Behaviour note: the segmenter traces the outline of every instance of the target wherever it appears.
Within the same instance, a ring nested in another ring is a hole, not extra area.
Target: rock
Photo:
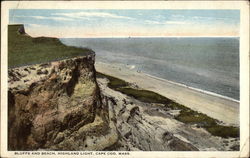
[[[45,70],[41,69],[40,68],[37,72],[38,75],[43,74],[48,74],[48,72],[45,68]]]
[[[21,26],[18,30],[19,33],[21,34],[25,34],[25,30],[24,25],[21,25]]]
[[[14,68],[8,70],[9,74],[8,117],[8,150],[36,150],[40,149],[53,150],[87,150],[91,149],[102,150],[116,143],[118,137],[114,126],[110,127],[113,122],[109,118],[106,104],[112,104],[112,102],[103,102],[104,96],[102,98],[95,78],[94,57],[79,57],[75,58],[49,63]],[[98,141],[95,145],[88,145],[85,147],[86,142],[90,141],[87,136],[95,136]],[[108,137],[111,141],[104,139]]]
[[[54,140],[54,143],[57,144],[61,142],[62,140],[63,142],[64,137],[64,133],[60,132],[60,134],[59,132]]]
[[[233,151],[239,151],[240,147],[239,144],[236,144],[232,146],[229,148]]]
[[[172,152],[173,151],[199,151],[198,149],[191,144],[189,143],[187,143],[175,137],[170,141],[169,146]]]
[[[228,144],[230,142],[227,140],[223,140],[223,143]]]
[[[169,133],[170,132],[165,132],[163,135],[163,140],[165,141],[169,141],[173,138],[173,134]]]

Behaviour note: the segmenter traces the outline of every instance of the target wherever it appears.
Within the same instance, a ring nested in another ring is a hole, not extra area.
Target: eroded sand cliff
[[[9,79],[8,83],[9,87],[8,96],[8,146],[9,150],[34,150],[38,149],[61,150],[101,150],[115,143],[117,139],[117,135],[116,130],[110,129],[107,103],[105,102],[105,98],[101,96],[96,80],[94,64],[94,54],[85,57],[81,57],[58,61],[46,64],[41,64],[9,69]]]

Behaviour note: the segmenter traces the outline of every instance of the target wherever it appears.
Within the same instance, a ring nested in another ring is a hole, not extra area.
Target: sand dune
[[[234,125],[239,125],[239,102],[225,98],[205,93],[180,85],[153,77],[143,73],[139,73],[131,70],[121,65],[116,64],[109,64],[98,62],[96,62],[95,66],[97,71],[113,76],[117,77],[124,80],[128,82],[134,83],[140,87],[144,89],[150,90],[158,93],[164,96],[188,107],[192,109],[206,114],[211,117],[222,121],[227,124]]]

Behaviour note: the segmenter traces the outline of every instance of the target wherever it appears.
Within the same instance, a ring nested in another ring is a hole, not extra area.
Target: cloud
[[[41,19],[45,20],[49,20],[62,21],[71,21],[73,20],[69,18],[59,17],[54,17],[40,16],[15,16],[13,17],[22,18],[32,18],[41,20]]]
[[[151,24],[157,24],[161,25],[165,23],[163,23],[158,21],[146,20],[145,21],[146,23]]]
[[[177,14],[175,15],[171,15],[171,17],[169,18],[174,19],[182,19],[197,20],[229,20],[232,18],[222,17],[217,17],[203,16],[186,16]]]
[[[45,25],[35,24],[25,24],[26,26],[31,27],[43,27]]]
[[[157,21],[149,20],[145,20],[146,23],[154,25],[167,25],[165,24],[170,25],[182,25],[187,24],[190,22],[184,21],[163,21],[165,22]]]
[[[165,23],[167,24],[180,25],[188,24],[188,22],[184,21],[166,21]]]
[[[191,19],[196,20],[225,20],[226,18],[210,17],[198,16],[195,16],[191,17]]]
[[[234,19],[227,17],[219,17],[213,16],[215,17],[207,16],[191,16],[175,15],[171,15],[170,20],[170,21],[186,21],[186,22],[191,24],[192,23],[202,23],[206,24],[211,23],[215,24],[219,22],[220,23],[228,23],[228,21],[232,21],[230,23],[234,21]],[[169,22],[171,23],[173,22]],[[179,24],[181,24],[180,22]]]
[[[103,12],[76,12],[72,13],[55,13],[52,15],[63,16],[73,18],[77,18],[90,19],[92,17],[110,18],[121,19],[133,19],[135,18],[124,16],[122,16],[114,14]]]

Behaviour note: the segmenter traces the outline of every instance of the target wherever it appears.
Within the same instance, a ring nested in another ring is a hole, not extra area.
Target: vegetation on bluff
[[[168,108],[172,109],[173,110],[180,110],[180,111],[179,115],[175,116],[175,119],[184,123],[190,124],[191,125],[195,125],[198,127],[204,128],[213,135],[215,136],[219,136],[225,138],[231,137],[238,138],[239,136],[239,128],[237,127],[221,125],[218,120],[212,118],[202,113],[200,113],[173,101],[161,95],[151,91],[133,88],[131,87],[129,83],[125,81],[105,74],[98,72],[97,73],[97,77],[102,78],[106,78],[109,80],[108,87],[132,97],[140,101],[148,103],[158,103],[163,104]]]
[[[42,63],[57,60],[69,58],[79,56],[84,56],[90,53],[93,53],[93,51],[87,48],[79,48],[67,46],[61,43],[59,39],[55,38],[45,37],[41,37],[33,38],[26,34],[24,30],[23,25],[9,25],[8,28],[8,66],[10,67],[14,67],[38,63]]]

